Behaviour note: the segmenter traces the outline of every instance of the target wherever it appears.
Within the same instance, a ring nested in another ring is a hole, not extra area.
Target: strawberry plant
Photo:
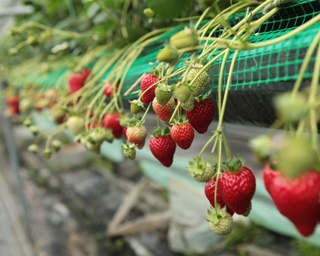
[[[24,124],[36,138],[29,150],[34,153],[39,152],[38,142],[44,137],[48,140],[41,154],[48,158],[62,147],[58,137],[66,128],[75,136],[75,140],[89,150],[100,154],[101,143],[109,143],[114,140],[123,140],[121,145],[124,155],[130,159],[135,159],[137,151],[143,149],[149,135],[150,139],[148,147],[155,159],[166,167],[172,166],[177,146],[187,151],[192,145],[195,134],[210,133],[210,137],[195,158],[188,163],[187,170],[195,180],[204,184],[204,194],[208,199],[210,208],[206,218],[212,230],[218,234],[227,235],[231,233],[234,213],[246,216],[250,213],[256,184],[254,173],[240,158],[235,158],[229,145],[224,127],[230,94],[236,80],[250,83],[237,64],[245,59],[246,54],[264,48],[268,49],[291,38],[320,22],[319,15],[274,39],[260,42],[253,39],[269,27],[264,24],[282,9],[282,1],[267,0],[263,1],[171,1],[149,0],[145,1],[117,1],[85,1],[84,6],[76,5],[74,12],[84,13],[83,28],[71,32],[73,22],[66,24],[57,23],[53,28],[38,22],[21,23],[9,31],[14,42],[9,52],[13,56],[27,48],[42,50],[44,57],[31,59],[19,69],[12,69],[13,84],[20,84],[33,69],[36,78],[48,75],[51,70],[63,67],[67,72],[55,76],[55,91],[49,91],[46,86],[39,86],[35,82],[7,94],[6,99],[8,115],[20,115],[24,120]],[[320,36],[318,31],[309,47],[292,90],[286,93],[275,95],[273,103],[276,116],[269,133],[251,141],[253,152],[260,162],[265,163],[264,180],[267,189],[280,212],[292,221],[302,235],[307,236],[312,234],[319,220],[319,183],[320,159],[318,137],[319,108]],[[35,110],[47,116],[58,125],[49,135],[42,134],[29,116]],[[309,64],[314,59],[313,74],[309,88],[302,88],[302,80]],[[157,120],[153,133],[149,132],[144,124],[150,115],[150,109],[155,113]],[[302,209],[308,209],[307,221],[304,220],[304,211],[295,211],[286,203],[296,197]],[[277,145],[272,140],[273,133],[281,127],[285,134],[283,141]],[[210,164],[204,157],[204,152],[216,155],[216,160]],[[142,71],[132,67],[142,62]],[[130,99],[130,111],[125,106],[126,99]],[[214,128],[210,126],[215,118],[218,122]],[[173,31],[169,27],[184,24]],[[39,68],[39,60],[46,64]],[[280,198],[278,191],[286,192]],[[146,57],[151,48],[155,51]],[[191,21],[186,27],[185,20]],[[239,100],[236,104],[244,103]]]

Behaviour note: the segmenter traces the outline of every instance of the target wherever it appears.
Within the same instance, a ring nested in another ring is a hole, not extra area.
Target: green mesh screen
[[[243,123],[247,122],[259,125],[265,125],[269,124],[275,119],[270,102],[275,93],[286,91],[291,89],[294,82],[298,77],[299,70],[304,58],[307,49],[317,33],[320,29],[320,22],[301,32],[295,36],[279,43],[267,47],[250,50],[239,51],[232,77],[231,89],[227,109],[225,116],[225,121],[239,122]],[[248,41],[252,43],[264,42],[275,39],[287,33],[300,26],[320,13],[320,1],[304,0],[296,4],[292,4],[283,8],[276,14],[262,25],[256,33],[248,38]],[[126,76],[123,89],[123,93],[144,73],[148,72],[156,65],[155,60],[159,50],[163,48],[163,44],[168,41],[171,36],[185,26],[179,26],[159,36],[158,40],[147,47],[133,64]],[[63,86],[61,83],[57,84],[57,80],[63,76],[67,71],[66,67],[49,73],[47,77],[38,77],[35,79],[34,74],[26,78],[25,82],[30,81],[38,83],[45,87]],[[210,71],[212,78],[212,89],[216,89],[219,77],[219,72],[221,67],[222,57],[215,62],[214,66]],[[304,84],[307,85],[309,80],[312,76],[312,68],[316,57],[312,57],[308,70],[304,73]],[[224,84],[229,74],[228,70],[234,53],[231,51],[228,57],[223,76]],[[244,14],[240,14],[233,17],[229,22],[233,25],[244,16]],[[125,99],[131,99],[137,95],[129,94]],[[263,15],[261,13],[252,18],[252,20],[257,19]],[[183,65],[184,59],[183,56],[177,66]],[[107,76],[111,69],[101,77],[101,81]],[[219,37],[219,31],[212,36]],[[218,50],[213,57],[222,52]],[[67,78],[64,78],[65,87]],[[94,66],[95,62],[90,65]]]

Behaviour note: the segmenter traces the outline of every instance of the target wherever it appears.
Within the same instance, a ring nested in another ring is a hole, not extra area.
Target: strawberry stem
[[[200,157],[201,157],[205,150],[212,141],[216,139],[217,135],[216,131],[211,137],[205,144],[202,148],[199,154],[197,155]]]
[[[182,102],[178,102],[178,103],[175,109],[174,108],[174,112],[172,114],[170,119],[168,123],[171,124],[174,118],[180,107],[181,103]]]
[[[219,179],[222,172],[221,170],[222,166],[222,140],[221,133],[218,137],[218,160],[216,174],[216,180],[215,193],[214,204],[216,207],[217,203],[217,197],[218,189]]]
[[[313,41],[309,47],[304,58],[304,60],[300,68],[297,80],[295,82],[294,86],[292,90],[292,94],[295,95],[298,91],[300,87],[309,63],[317,46],[319,45],[320,36],[320,32],[318,32]],[[313,77],[315,77],[314,75]]]
[[[309,99],[308,103],[311,105],[315,102],[319,84],[320,70],[320,47],[318,46],[315,64],[314,65],[313,77],[312,78],[310,90]],[[315,149],[319,148],[318,147],[318,141],[317,120],[317,112],[315,108],[311,108],[310,111],[310,122],[312,137],[312,142]],[[319,37],[320,36],[320,32],[318,32]]]

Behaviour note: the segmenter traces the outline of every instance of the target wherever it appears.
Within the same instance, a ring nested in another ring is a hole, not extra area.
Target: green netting
[[[257,86],[262,87],[271,83],[289,82],[288,86],[292,85],[294,80],[297,79],[299,70],[307,49],[320,28],[320,24],[318,23],[293,37],[280,43],[265,47],[252,50],[242,51],[238,54],[237,61],[233,73],[231,88],[236,89],[252,88]],[[277,38],[296,28],[320,13],[320,1],[300,1],[300,3],[285,8],[272,18],[265,23],[257,32],[247,40],[253,43],[264,42]],[[163,45],[159,43],[158,47],[152,46],[147,49],[148,54],[139,58],[131,69],[126,79],[128,86],[141,74],[148,71],[153,66],[147,64],[154,62],[156,56],[160,49]],[[214,66],[211,71],[213,88],[215,88],[219,77],[219,71],[221,67],[222,57],[216,61]],[[229,74],[228,69],[234,54],[230,53],[227,62],[224,75],[224,81],[225,83]],[[312,68],[315,58],[313,58],[310,63],[309,68],[303,77],[307,78],[312,77]],[[163,35],[160,39],[164,41],[177,31],[182,29],[179,27]],[[217,55],[222,51],[218,51],[212,57]],[[181,63],[185,60],[182,58]]]
[[[230,120],[234,120],[239,116],[238,121],[243,121],[243,116],[240,112],[247,111],[250,118],[244,118],[251,123],[269,124],[274,118],[272,112],[264,113],[263,119],[261,119],[261,113],[255,108],[270,108],[265,106],[265,102],[270,100],[275,93],[290,90],[298,76],[299,70],[305,56],[306,51],[320,29],[320,23],[317,23],[284,41],[265,47],[249,50],[244,50],[239,52],[234,70],[232,74],[231,88],[236,94],[230,93],[230,98],[228,101],[229,109],[232,113],[226,112],[226,121]],[[248,42],[253,43],[265,42],[276,39],[286,34],[302,25],[320,13],[320,2],[317,0],[304,0],[297,3],[286,6],[262,25],[257,32],[248,38]],[[157,40],[151,44],[147,46],[132,66],[126,75],[124,85],[122,89],[123,94],[143,73],[149,72],[156,65],[155,61],[158,53],[173,34],[182,29],[185,26],[179,26],[159,36]],[[68,70],[65,67],[50,73],[47,77],[38,77],[35,81],[34,76],[26,78],[26,81],[31,81],[36,82],[47,88],[57,86],[62,86],[57,84],[57,80],[67,74]],[[216,90],[223,57],[215,61],[213,68],[209,70],[212,77],[212,88]],[[226,83],[229,74],[228,70],[233,57],[234,51],[231,50],[228,57],[223,76],[223,82]],[[311,60],[308,68],[304,75],[305,85],[312,76],[312,70],[315,59],[315,56]],[[232,17],[229,21],[232,26],[244,17],[245,13],[241,13]],[[186,54],[186,58],[182,57],[176,67],[179,68],[190,55]],[[103,81],[114,67],[112,67],[101,77],[100,81]],[[248,106],[253,101],[255,110],[250,113]],[[240,100],[249,104],[242,104],[243,109],[236,104]],[[131,99],[137,96],[130,93],[125,99]],[[261,12],[252,18],[253,21],[261,17]],[[217,38],[222,31],[218,30],[213,36]],[[210,58],[217,56],[223,49],[217,51]],[[204,25],[210,21],[204,21],[201,25]],[[94,67],[95,61],[90,64]],[[238,116],[233,113],[239,112]],[[64,80],[66,85],[66,77]]]

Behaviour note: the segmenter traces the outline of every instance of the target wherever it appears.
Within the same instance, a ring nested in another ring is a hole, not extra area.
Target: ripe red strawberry
[[[13,114],[20,114],[20,109],[19,104],[20,106],[20,100],[18,96],[11,96],[6,99],[6,103],[10,112]]]
[[[215,203],[215,195],[216,179],[213,179],[205,183],[204,192],[205,194],[212,207],[216,208]],[[220,191],[217,191],[217,199],[216,197],[217,202],[221,208],[225,207],[226,205],[222,198],[220,194],[222,190],[218,190]],[[234,213],[227,205],[227,212],[232,216]],[[218,186],[220,186],[220,181],[219,184]]]
[[[144,104],[148,104],[153,101],[153,100],[155,97],[155,91],[156,87],[155,83],[159,80],[158,76],[156,76],[150,73],[151,74],[148,74],[144,75],[141,81],[141,89],[142,93],[141,100]]]
[[[218,188],[222,198],[229,208],[236,213],[240,214],[244,214],[248,209],[250,207],[251,201],[254,195],[256,187],[256,182],[255,177],[251,170],[245,166],[243,166],[243,162],[239,159],[235,159],[228,163],[227,164],[229,168],[224,172],[220,175]]]
[[[190,147],[194,138],[194,130],[192,126],[189,122],[185,120],[185,121],[178,123],[173,125],[170,132],[172,138],[180,148],[185,149],[191,148]]]
[[[163,166],[169,167],[172,165],[175,151],[176,149],[176,145],[172,138],[171,137],[168,129],[164,129],[166,130],[164,132],[160,131],[162,132],[155,131],[149,143],[149,147],[152,153],[156,159],[160,161]]]
[[[82,88],[84,85],[86,78],[83,74],[71,74],[68,80],[69,88],[69,92],[70,94],[74,93]]]
[[[206,98],[199,101],[196,100],[194,103],[194,108],[190,111],[186,111],[186,114],[190,123],[195,129],[198,133],[202,134],[206,132],[214,117],[215,111],[214,103],[212,99],[213,98]]]
[[[113,95],[113,93],[118,91],[118,87],[116,86],[114,89],[115,84],[114,86],[113,83],[107,83],[106,85],[105,83],[104,89],[104,93],[107,98],[111,98]]]
[[[85,79],[91,75],[92,71],[89,69],[82,69],[81,73],[85,78]]]
[[[138,148],[141,149],[144,147],[145,142],[147,134],[147,130],[145,126],[140,124],[140,125],[129,127],[127,127],[126,132],[126,134],[127,140],[133,144],[137,145]]]
[[[123,130],[123,128],[120,123],[120,113],[116,112],[117,113],[106,114],[103,118],[102,126],[106,128],[111,129],[113,134],[114,138],[118,139],[122,136]]]
[[[152,106],[154,111],[161,120],[165,122],[169,120],[174,110],[175,105],[174,103],[174,99],[172,98],[164,105],[159,104],[157,100],[157,98],[154,98],[152,102]]]
[[[266,189],[269,193],[273,201],[280,212],[283,215],[292,222],[300,233],[302,235],[306,237],[312,235],[320,219],[320,174],[312,169],[295,178],[290,179],[282,174],[281,172],[272,170],[269,165],[266,165],[263,174],[264,182]]]
[[[204,188],[204,192],[207,198],[211,205],[211,206],[215,208],[215,194],[216,180],[215,178],[207,182],[206,183]],[[225,203],[222,198],[218,190],[217,192],[217,196],[216,198],[217,202],[220,206],[222,209],[225,205]]]

